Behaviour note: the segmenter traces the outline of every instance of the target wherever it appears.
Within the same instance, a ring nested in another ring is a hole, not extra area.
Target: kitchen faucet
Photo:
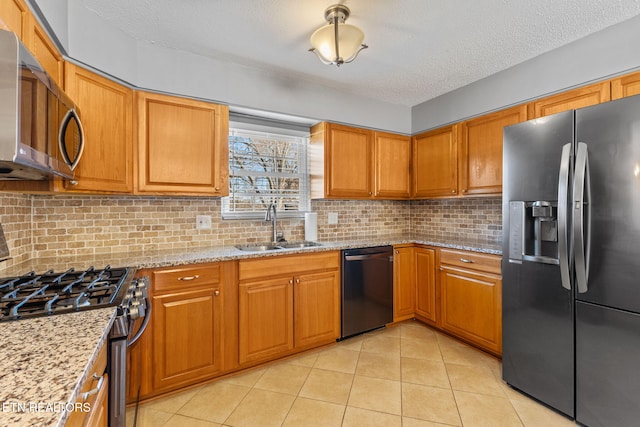
[[[284,241],[283,233],[277,233],[277,222],[276,205],[272,203],[268,206],[265,217],[265,221],[271,221],[272,225],[272,244],[280,241]]]

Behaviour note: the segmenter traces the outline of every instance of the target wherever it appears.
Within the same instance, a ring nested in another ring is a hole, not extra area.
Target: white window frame
[[[310,211],[310,198],[308,162],[308,150],[309,138],[308,134],[303,136],[286,134],[233,127],[229,131],[229,196],[222,197],[221,210],[223,219],[257,219],[264,220],[268,203],[276,203],[278,218],[304,218],[304,213]],[[282,208],[282,199],[288,195],[286,193],[262,194],[257,191],[238,191],[233,182],[233,176],[243,175],[239,169],[234,169],[233,139],[238,138],[259,138],[269,140],[278,140],[298,144],[297,156],[297,172],[289,174],[285,172],[255,171],[248,175],[253,177],[272,178],[293,177],[299,180],[298,199],[298,210],[286,210]],[[251,211],[237,211],[233,208],[234,198],[237,193],[242,197],[255,197],[255,209]]]

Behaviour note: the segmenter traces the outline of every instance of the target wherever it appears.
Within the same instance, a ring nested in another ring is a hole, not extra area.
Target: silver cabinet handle
[[[98,393],[100,390],[104,381],[105,377],[105,375],[99,376],[98,375],[94,373],[93,375],[93,379],[97,379],[98,383],[94,389],[88,391],[83,393],[82,396],[82,400],[85,401],[91,396]]]
[[[559,238],[558,243],[559,261],[562,286],[571,291],[571,285],[569,273],[569,261],[571,257],[568,244],[567,207],[569,201],[568,196],[569,174],[571,155],[571,144],[565,144],[562,149],[558,183],[558,204],[557,208],[558,226],[558,232]]]
[[[460,261],[464,263],[474,263],[474,261],[469,259],[464,258],[460,258]]]
[[[194,276],[190,276],[180,277],[177,279],[180,281],[191,281],[196,279],[199,278],[199,275],[192,275]]]
[[[214,292],[214,296],[216,296],[216,297],[220,295],[220,291],[219,290],[215,290]]]
[[[579,141],[576,156],[576,169],[574,182],[573,195],[574,208],[573,215],[573,233],[575,245],[575,252],[574,256],[575,264],[577,289],[579,293],[586,293],[588,290],[588,284],[591,238],[590,239],[591,207],[591,203],[590,175],[589,168],[587,144]]]

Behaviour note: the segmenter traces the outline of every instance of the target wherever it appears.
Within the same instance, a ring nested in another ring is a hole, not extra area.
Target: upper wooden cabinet
[[[401,199],[410,197],[410,138],[406,136],[323,122],[312,127],[310,142],[310,166],[312,198],[387,199]]]
[[[382,132],[374,132],[374,197],[379,198],[402,199],[409,198],[411,194],[410,165],[411,167],[411,138],[408,136]]]
[[[30,16],[28,30],[30,33],[27,37],[26,45],[38,61],[47,72],[56,82],[60,87],[64,87],[64,67],[65,63],[61,54],[55,45],[48,36],[42,27],[31,14]]]
[[[462,123],[459,163],[459,187],[461,195],[494,194],[501,194],[502,188],[502,167],[503,127],[525,121],[527,117],[527,108],[525,104],[473,119]]]
[[[64,181],[64,190],[86,192],[132,193],[133,189],[133,90],[68,62],[66,68],[66,91],[79,107],[85,134],[85,146],[82,158],[75,171],[75,179],[71,181]]]
[[[160,194],[228,195],[228,107],[221,105],[183,98],[143,92],[137,92],[138,127],[137,138],[138,155],[137,192]]]
[[[2,0],[0,3],[0,28],[7,29],[14,32],[27,46],[28,33],[28,23],[31,18],[30,11],[24,0]]]
[[[640,72],[638,72],[611,80],[611,99],[613,100],[636,95],[640,95]]]
[[[413,137],[413,196],[417,198],[444,197],[450,197],[458,194],[458,174],[457,170],[459,126],[455,125],[426,132]]]
[[[549,97],[534,101],[528,104],[528,119],[533,119],[573,109],[583,108],[589,106],[611,101],[611,86],[609,81],[607,81],[586,86],[573,90],[557,94]]]

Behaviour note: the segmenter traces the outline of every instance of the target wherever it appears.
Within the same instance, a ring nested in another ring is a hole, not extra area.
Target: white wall
[[[590,82],[625,73],[640,67],[640,50],[637,45],[640,38],[640,16],[638,16],[546,53],[503,71],[458,89],[412,107],[412,133],[416,133],[502,108]]]

